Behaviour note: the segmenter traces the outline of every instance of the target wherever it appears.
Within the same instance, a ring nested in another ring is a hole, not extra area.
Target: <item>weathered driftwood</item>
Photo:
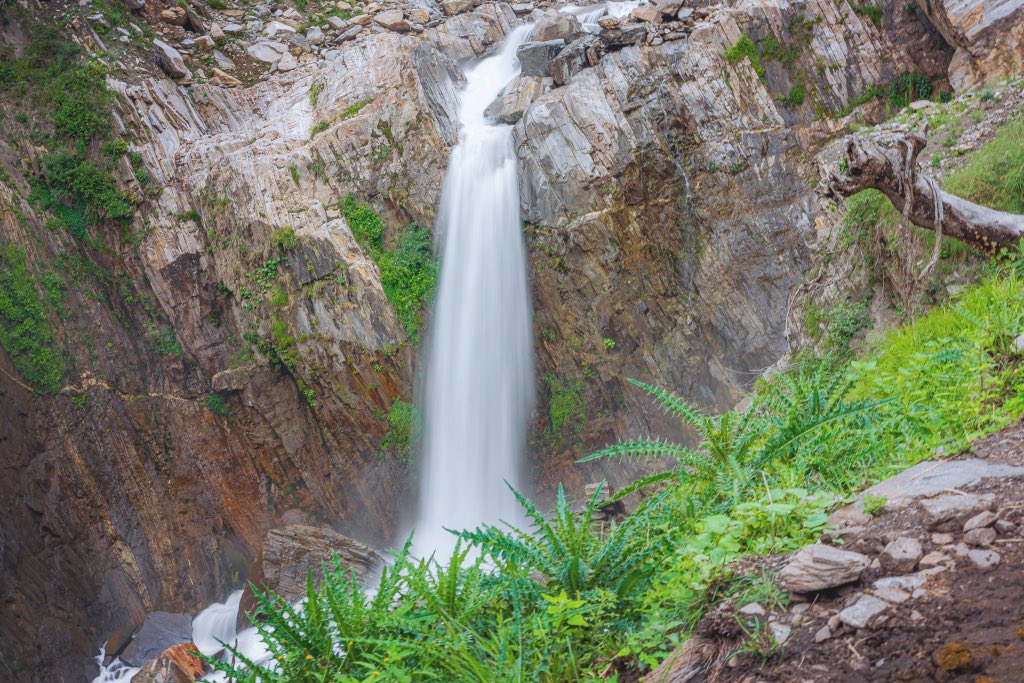
[[[834,196],[847,197],[868,188],[873,188],[883,192],[907,219],[918,226],[936,231],[939,236],[951,237],[990,253],[1016,246],[1024,234],[1024,216],[999,211],[976,204],[941,190],[933,179],[917,171],[917,157],[926,144],[924,137],[903,131],[882,131],[873,133],[849,135],[845,141],[845,163],[827,179],[827,188]]]

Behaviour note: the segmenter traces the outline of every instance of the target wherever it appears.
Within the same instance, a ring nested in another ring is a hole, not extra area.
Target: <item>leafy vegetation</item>
[[[854,12],[867,18],[881,31],[882,25],[882,21],[884,17],[884,10],[880,7],[875,5],[864,3],[860,3],[852,2],[851,6]]]
[[[725,55],[727,62],[734,65],[746,59],[762,81],[765,77],[765,67],[758,54],[757,47],[751,38],[747,34],[743,34],[732,47],[726,50]]]
[[[379,449],[383,452],[391,450],[403,461],[409,462],[413,447],[418,439],[422,425],[422,416],[414,404],[398,399],[393,403],[387,416],[389,429]]]
[[[401,229],[392,247],[385,248],[385,226],[383,221],[369,205],[357,201],[351,194],[342,203],[341,208],[356,240],[377,264],[381,272],[381,283],[386,296],[394,307],[408,335],[414,342],[418,341],[421,311],[432,300],[437,281],[438,265],[432,254],[430,231],[413,223]]]
[[[0,343],[7,352],[21,376],[36,390],[57,393],[66,370],[65,362],[55,338],[37,282],[29,269],[24,249],[18,245],[8,244],[0,248]],[[58,312],[64,309],[61,288],[52,282],[46,287],[51,305],[59,306]]]
[[[945,189],[954,194],[995,209],[1024,215],[1024,118],[1019,117],[1002,127],[993,139],[974,154],[965,166],[951,174],[944,180]]]
[[[275,229],[271,237],[271,243],[276,251],[283,254],[293,250],[299,245],[299,239],[294,228],[289,225],[284,227]]]
[[[544,383],[548,391],[548,425],[544,433],[550,445],[554,445],[566,438],[576,438],[584,426],[586,419],[586,405],[583,394],[584,390],[584,381],[581,377],[561,378],[553,373],[548,373],[544,378]]]
[[[790,89],[786,95],[780,98],[781,103],[791,106],[799,106],[804,102],[805,96],[805,85],[802,81],[794,84]]]
[[[230,414],[230,410],[226,403],[225,399],[220,395],[215,393],[210,393],[204,401],[205,407],[213,413],[219,416],[225,417]]]

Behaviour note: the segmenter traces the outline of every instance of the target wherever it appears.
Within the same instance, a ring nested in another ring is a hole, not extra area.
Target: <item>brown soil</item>
[[[894,605],[867,628],[854,630],[844,625],[827,640],[816,644],[815,635],[836,613],[870,590],[872,582],[886,574],[878,566],[867,570],[859,583],[815,596],[807,608],[793,602],[788,611],[775,610],[774,618],[790,623],[795,612],[803,610],[781,652],[775,651],[763,666],[761,657],[745,653],[728,659],[745,644],[743,633],[722,633],[722,609],[706,618],[697,637],[703,641],[701,672],[692,677],[668,677],[673,681],[725,681],[741,683],[928,682],[1012,683],[1024,679],[1024,478],[987,480],[969,492],[995,494],[999,517],[1016,525],[1004,529],[991,548],[1001,554],[1001,563],[986,574],[953,550],[964,538],[957,530],[952,544],[936,545],[914,506],[876,515],[849,548],[873,557],[895,536],[910,535],[920,539],[925,554],[938,549],[952,559],[946,570],[931,576],[920,592],[901,604]],[[978,442],[968,456],[1011,465],[1024,465],[1024,427],[1017,425]],[[764,564],[778,567],[776,558]],[[732,611],[726,616],[736,621]]]

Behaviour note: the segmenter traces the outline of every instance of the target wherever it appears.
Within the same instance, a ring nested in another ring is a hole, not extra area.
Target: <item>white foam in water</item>
[[[223,649],[222,643],[232,643],[236,636],[236,620],[240,601],[243,591],[239,590],[231,594],[224,603],[216,603],[206,608],[195,617],[192,624],[193,632],[193,642],[201,653],[208,656],[212,656]]]
[[[611,2],[585,6],[569,5],[562,7],[560,11],[572,14],[579,20],[584,30],[590,33],[598,33],[601,29],[598,20],[606,16],[621,19],[626,18],[632,10],[640,5],[639,0],[632,0],[627,2]]]
[[[419,555],[436,551],[439,559],[447,558],[456,540],[444,528],[460,530],[503,521],[518,522],[519,506],[503,482],[519,487],[526,421],[533,396],[532,341],[526,255],[521,232],[517,163],[512,147],[512,126],[490,124],[483,111],[521,70],[515,50],[528,39],[530,24],[510,32],[498,53],[480,62],[466,73],[467,85],[460,98],[461,140],[451,155],[435,231],[442,248],[442,268],[427,357],[424,403],[424,452],[419,514],[413,542]]]

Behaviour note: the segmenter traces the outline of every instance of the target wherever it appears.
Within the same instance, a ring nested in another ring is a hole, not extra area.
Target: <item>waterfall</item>
[[[527,24],[509,33],[499,52],[466,71],[467,84],[459,100],[460,141],[451,156],[435,230],[442,255],[441,275],[427,354],[424,412],[423,467],[415,545],[422,554],[436,550],[441,560],[454,545],[454,537],[443,528],[458,530],[519,519],[519,507],[503,482],[519,487],[526,423],[533,396],[532,340],[526,256],[522,238],[516,157],[513,150],[511,126],[490,124],[483,111],[520,71],[516,51],[533,28]]]

